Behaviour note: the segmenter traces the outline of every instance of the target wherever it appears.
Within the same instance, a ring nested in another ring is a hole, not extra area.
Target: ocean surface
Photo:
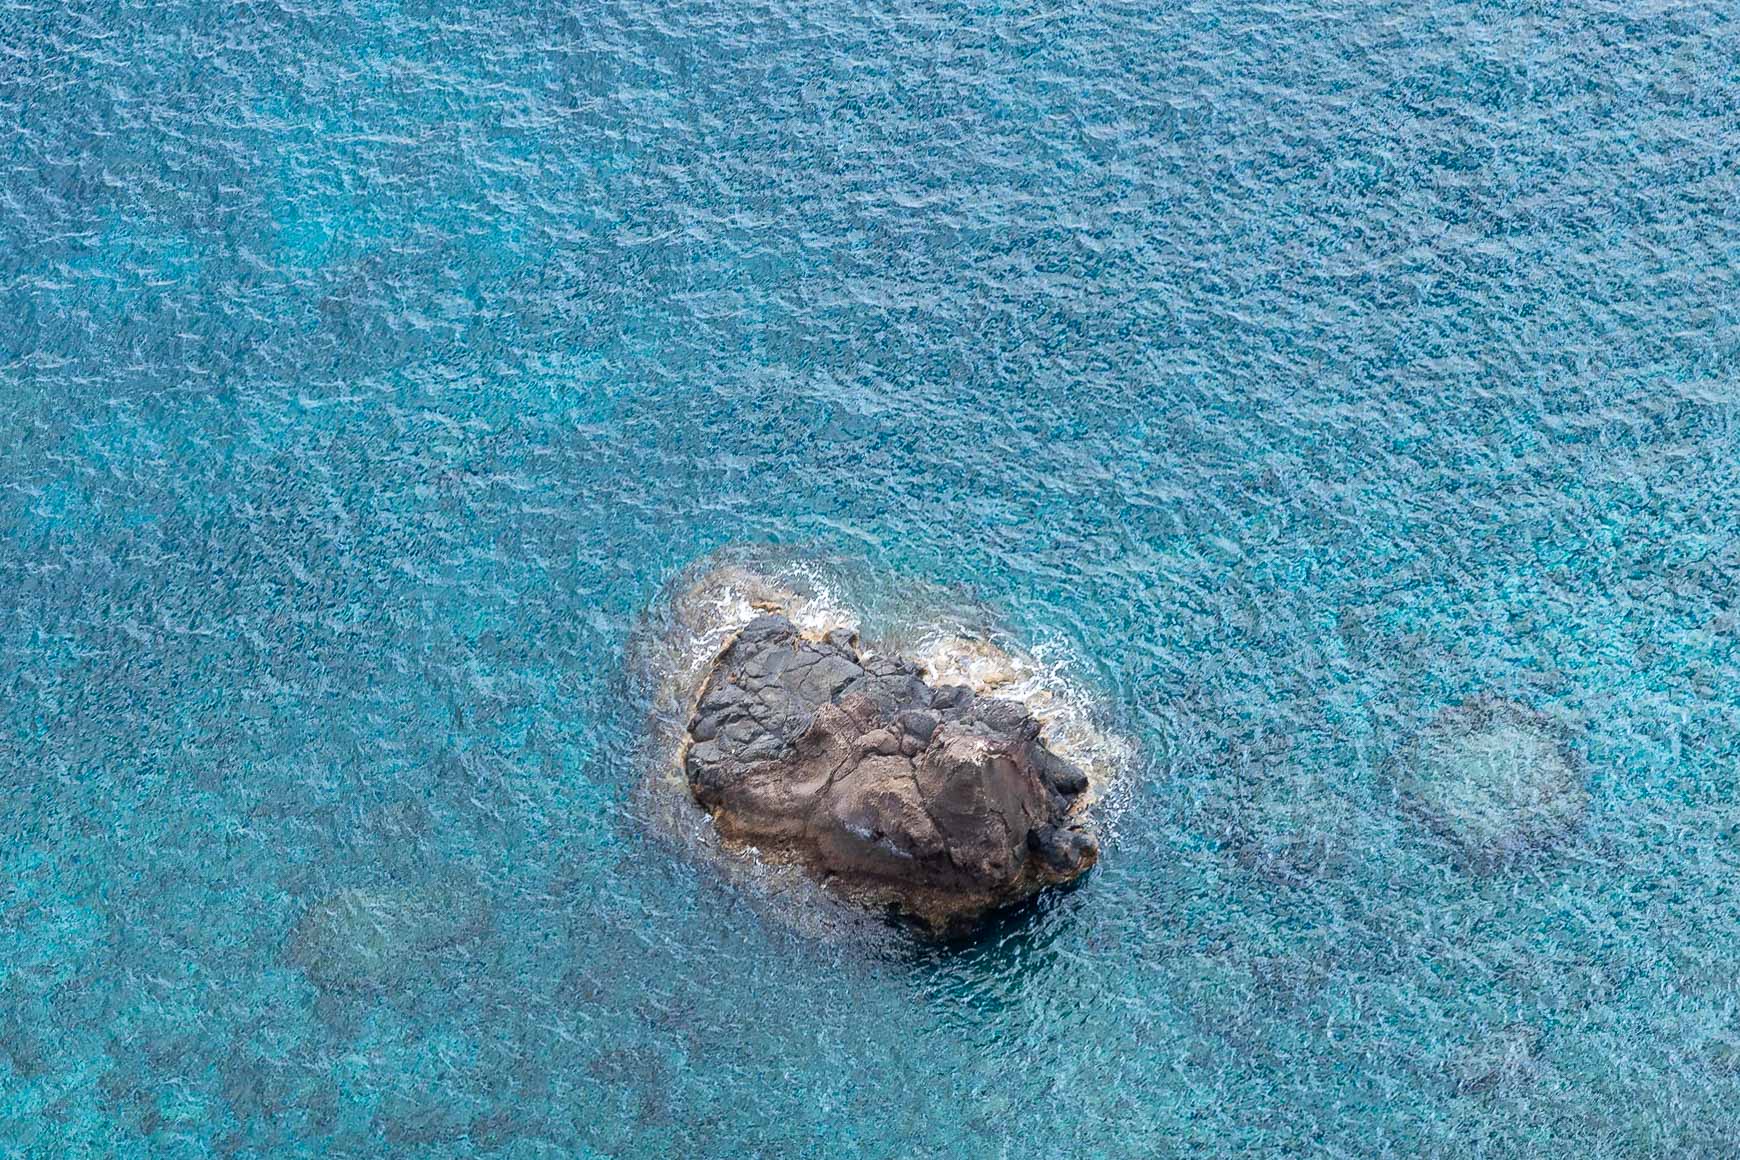
[[[1716,2],[1038,2],[84,3],[0,3],[0,1154],[9,1157],[1735,1157],[1740,1127],[1740,12]],[[635,632],[692,560],[743,543],[821,554],[972,598],[1073,676],[1132,745],[1119,810],[1092,878],[954,947],[889,928],[830,939],[786,923],[632,809],[647,705],[627,670]],[[1477,869],[1396,800],[1394,761],[1443,711],[1476,694],[1516,702],[1566,730],[1589,795],[1574,833],[1497,869]]]

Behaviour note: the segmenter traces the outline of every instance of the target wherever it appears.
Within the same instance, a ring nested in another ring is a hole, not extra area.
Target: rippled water
[[[1740,1129],[1740,673],[1734,659],[1740,506],[1740,25],[1728,4],[1678,3],[723,4],[25,3],[0,6],[0,1147],[8,1155],[996,1156],[1000,1155],[1727,1156]],[[1096,687],[1139,750],[1130,799],[1093,879],[959,950],[926,949],[893,933],[837,942],[796,933],[634,820],[632,755],[644,717],[623,665],[638,619],[680,567],[727,542],[796,542],[971,594]],[[1588,775],[1587,823],[1552,853],[1479,874],[1395,802],[1385,763],[1444,708],[1478,692],[1518,701],[1566,726]],[[354,962],[330,926],[373,915]]]

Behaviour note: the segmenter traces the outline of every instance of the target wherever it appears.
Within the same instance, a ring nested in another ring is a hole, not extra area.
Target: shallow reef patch
[[[1550,716],[1510,700],[1481,695],[1442,711],[1394,756],[1389,766],[1392,784],[1401,807],[1456,847],[1461,861],[1471,869],[1494,870],[1526,854],[1546,850],[1563,840],[1581,826],[1589,804],[1584,767],[1566,729]]]

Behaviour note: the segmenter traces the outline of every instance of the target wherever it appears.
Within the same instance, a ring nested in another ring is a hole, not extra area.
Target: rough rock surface
[[[1044,746],[1038,723],[1021,704],[977,695],[964,686],[930,687],[910,661],[862,655],[852,634],[840,630],[818,640],[807,638],[783,615],[765,615],[749,623],[725,649],[707,678],[689,725],[683,765],[692,794],[711,813],[722,836],[797,862],[827,884],[856,900],[893,907],[935,929],[949,929],[1084,873],[1097,859],[1098,843],[1074,813],[1088,785],[1083,772]]]

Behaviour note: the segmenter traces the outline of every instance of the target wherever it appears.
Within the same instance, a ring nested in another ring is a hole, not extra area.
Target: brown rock
[[[832,888],[860,902],[893,908],[938,931],[950,930],[1085,872],[1097,859],[1097,843],[1076,812],[1088,786],[1084,773],[1045,747],[1038,723],[1023,706],[953,686],[936,691],[904,660],[863,656],[851,635],[835,632],[820,640],[806,638],[783,616],[767,615],[750,622],[724,650],[706,680],[690,723],[682,762],[692,794],[713,816],[720,835],[778,859],[795,862]]]

